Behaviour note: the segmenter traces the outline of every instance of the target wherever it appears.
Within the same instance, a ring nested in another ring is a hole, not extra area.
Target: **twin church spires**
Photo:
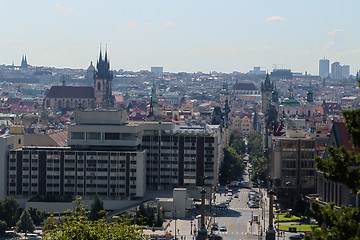
[[[102,56],[101,46],[100,48],[100,52],[96,67],[97,68],[94,73],[94,86],[95,104],[97,107],[106,108],[110,108],[114,107],[114,97],[112,94],[112,83],[113,75],[111,71],[110,70],[110,63],[108,59],[107,49],[106,48],[104,59]]]
[[[25,54],[22,56],[21,62],[21,66],[20,64],[21,68],[27,68],[28,67],[27,58]]]
[[[108,55],[107,50],[106,48],[104,59],[103,60],[101,48],[100,46],[99,60],[98,58],[97,65],[97,70],[95,73],[95,77],[102,78],[113,78],[112,74],[110,70],[110,63],[108,59]]]

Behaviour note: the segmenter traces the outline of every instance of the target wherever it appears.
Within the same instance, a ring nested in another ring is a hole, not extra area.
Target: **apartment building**
[[[145,182],[145,150],[133,151],[105,151],[77,150],[67,147],[23,147],[17,149],[11,150],[9,154],[8,171],[8,195],[23,196],[21,197],[42,195],[67,196],[85,196],[83,197],[98,195],[116,199],[123,199],[131,197],[142,197],[146,191]]]

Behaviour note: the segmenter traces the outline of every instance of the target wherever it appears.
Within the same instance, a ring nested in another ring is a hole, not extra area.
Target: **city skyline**
[[[352,24],[356,19],[357,10],[360,6],[360,2],[350,1],[345,4],[332,4],[336,1],[319,1],[315,2],[305,1],[288,3],[287,1],[238,1],[230,0],[225,2],[207,1],[109,1],[104,4],[99,4],[94,1],[10,1],[0,0],[0,18],[4,23],[1,28],[2,34],[0,41],[0,64],[11,64],[20,65],[21,57],[25,54],[30,65],[76,68],[86,69],[91,61],[95,61],[98,56],[100,42],[103,49],[108,48],[112,69],[122,69],[135,71],[148,69],[152,66],[164,66],[164,71],[175,72],[187,72],[208,71],[229,72],[235,71],[247,72],[255,66],[260,66],[265,70],[270,71],[275,67],[291,68],[294,72],[307,72],[313,75],[318,75],[318,60],[325,57],[332,63],[337,61],[350,66],[351,74],[355,75],[360,65],[360,48],[357,44],[360,33],[353,30]]]

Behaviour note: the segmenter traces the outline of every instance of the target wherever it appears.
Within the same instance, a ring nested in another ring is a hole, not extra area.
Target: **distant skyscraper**
[[[343,65],[342,68],[342,78],[348,79],[350,76],[350,66],[348,65]]]
[[[341,79],[343,78],[342,71],[342,67],[339,62],[335,62],[331,64],[331,78],[336,79]]]
[[[163,67],[151,67],[151,72],[155,74],[163,73]]]
[[[323,78],[325,78],[329,76],[329,60],[324,58],[325,59],[320,59],[319,62],[319,76]]]

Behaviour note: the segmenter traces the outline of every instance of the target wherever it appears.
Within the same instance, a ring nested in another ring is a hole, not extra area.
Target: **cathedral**
[[[102,57],[102,53],[100,49],[99,58],[96,65],[96,70],[92,65],[88,68],[94,69],[93,73],[94,87],[82,86],[66,86],[64,80],[62,86],[52,86],[47,93],[44,100],[44,108],[63,111],[70,111],[79,108],[114,108],[114,97],[112,94],[112,82],[113,76],[110,70],[110,64],[106,50],[104,57]],[[89,77],[89,70],[87,73],[87,77]]]
[[[26,55],[23,55],[21,61],[21,66],[20,64],[21,68],[27,68],[28,66],[27,59]]]

